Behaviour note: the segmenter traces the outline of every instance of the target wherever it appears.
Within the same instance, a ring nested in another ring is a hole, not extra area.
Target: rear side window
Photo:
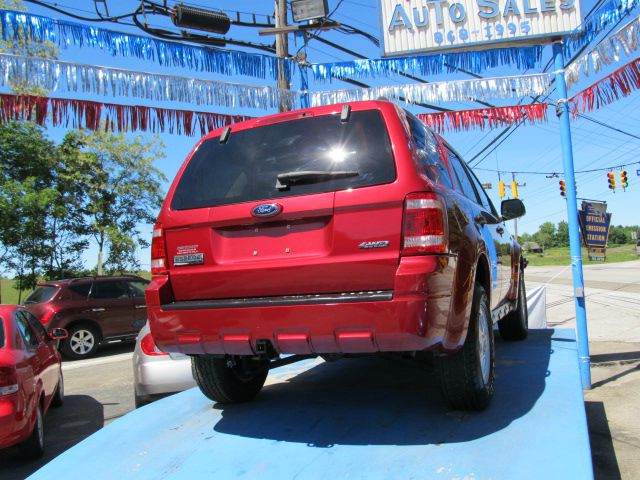
[[[130,288],[132,296],[135,298],[144,298],[144,292],[148,284],[146,282],[138,281],[129,281],[128,284]]]
[[[28,348],[34,348],[38,346],[40,342],[39,341],[38,336],[29,323],[26,317],[23,312],[17,311],[15,314],[16,324],[21,335],[25,343]]]
[[[26,318],[29,324],[36,333],[42,338],[47,338],[47,332],[45,328],[35,316],[29,312],[24,311],[26,312],[22,312]]]
[[[450,149],[446,146],[449,159],[449,163],[453,171],[456,182],[456,187],[460,193],[464,195],[474,202],[479,203],[478,197],[469,177],[457,155]]]
[[[25,304],[39,303],[43,303],[48,301],[52,299],[57,292],[59,288],[55,286],[47,285],[39,286],[25,299]]]
[[[85,283],[75,284],[69,286],[68,289],[71,292],[73,297],[80,297],[85,299],[88,297],[91,286],[90,282]]]
[[[406,114],[412,138],[417,150],[416,155],[418,159],[420,172],[425,175],[431,180],[437,183],[451,188],[452,184],[447,167],[440,158],[437,141],[433,135],[417,118],[410,114]]]
[[[205,141],[194,154],[178,183],[171,205],[171,209],[178,210],[217,206],[243,202],[319,193],[389,183],[395,180],[396,174],[391,145],[381,113],[375,110],[352,112],[348,122],[342,123],[337,115],[328,115],[301,119],[231,133],[227,142],[222,144],[215,138]],[[293,172],[356,172],[358,174],[340,178],[309,179],[292,183],[285,189],[276,188],[279,175]]]
[[[6,340],[5,339],[6,337],[4,327],[4,320],[1,316],[0,319],[0,348],[4,348]]]
[[[92,299],[120,299],[129,298],[129,291],[124,281],[115,281],[113,282],[98,282],[94,283],[91,295]]]
[[[497,217],[497,212],[494,207],[482,185],[474,173],[470,168],[464,168],[468,173],[471,180],[476,190],[477,195],[480,197],[480,201],[487,211],[491,213]]]

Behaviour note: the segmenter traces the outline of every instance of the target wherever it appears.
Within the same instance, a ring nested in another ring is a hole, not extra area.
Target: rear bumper
[[[450,342],[447,321],[450,307],[455,261],[449,257],[428,256],[403,259],[399,267],[393,292],[365,292],[324,295],[299,295],[295,296],[185,302],[172,302],[169,277],[163,276],[155,277],[146,291],[150,327],[156,344],[163,350],[191,354],[213,354],[252,355],[258,353],[260,340],[269,340],[278,353],[291,354],[357,353],[415,351],[438,347],[453,350],[459,347],[460,331],[455,334],[456,342]]]
[[[152,359],[134,352],[134,385],[136,394],[140,396],[152,396],[179,392],[195,386],[196,384],[191,372],[191,360],[187,357],[177,360],[172,359],[167,356],[155,357]]]

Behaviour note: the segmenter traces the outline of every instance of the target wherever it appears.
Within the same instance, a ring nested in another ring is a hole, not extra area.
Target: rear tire
[[[499,331],[502,339],[512,341],[520,341],[526,339],[528,335],[528,311],[526,299],[526,292],[524,280],[524,273],[521,269],[519,273],[517,300],[516,309],[511,312],[498,322]]]
[[[476,284],[474,288],[473,302],[467,336],[464,344],[461,350],[453,354],[439,356],[435,358],[436,369],[439,373],[442,393],[445,401],[451,409],[464,410],[483,410],[488,406],[493,395],[495,387],[494,369],[495,365],[495,348],[491,318],[486,293],[482,286]]]
[[[150,403],[152,402],[147,398],[141,396],[136,393],[134,393],[134,404],[136,409],[144,406]]]
[[[44,453],[44,421],[41,406],[38,406],[36,413],[36,421],[33,430],[28,439],[19,445],[19,450],[22,457],[29,459],[36,459],[42,457]]]
[[[192,370],[194,378],[202,392],[211,400],[221,403],[239,403],[251,400],[260,392],[266,380],[268,373],[268,362],[245,357],[233,357],[229,356],[222,358],[207,356],[194,356],[192,360]]]
[[[60,350],[67,357],[73,359],[82,359],[91,357],[97,352],[99,341],[99,335],[97,330],[93,325],[86,324],[75,325],[69,329],[68,338],[63,341]]]

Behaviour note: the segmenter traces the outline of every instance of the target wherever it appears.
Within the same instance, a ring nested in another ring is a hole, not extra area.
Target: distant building
[[[544,250],[538,243],[534,242],[525,242],[522,244],[522,248],[525,253],[537,253],[541,254],[544,253]]]

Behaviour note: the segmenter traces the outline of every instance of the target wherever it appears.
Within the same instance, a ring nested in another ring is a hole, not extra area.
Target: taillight
[[[140,345],[142,351],[145,355],[150,356],[155,356],[168,355],[168,354],[160,350],[156,345],[151,334],[149,333],[142,338]]]
[[[436,194],[423,192],[409,194],[405,199],[405,206],[403,224],[403,238],[402,255],[415,255],[445,252],[448,246],[446,210],[443,203]]]
[[[14,367],[0,367],[0,396],[13,394],[17,392],[19,388],[18,381],[17,373]]]
[[[42,314],[40,318],[40,322],[44,324],[48,324],[55,316],[57,312],[53,307],[49,306],[47,306],[44,313]]]
[[[166,274],[167,272],[166,248],[163,230],[161,224],[156,224],[153,229],[151,251],[151,270],[152,274]]]

